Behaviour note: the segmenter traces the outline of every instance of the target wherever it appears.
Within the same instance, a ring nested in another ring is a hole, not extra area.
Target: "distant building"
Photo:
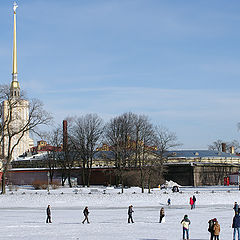
[[[62,151],[62,146],[60,147],[50,146],[52,145],[47,144],[47,142],[43,140],[41,140],[37,142],[37,146],[33,147],[30,149],[33,154],[40,153],[48,152],[52,152],[53,151],[58,152]]]
[[[240,164],[240,156],[232,152],[232,153],[221,152],[208,150],[180,150],[178,151],[171,151],[167,154],[169,154],[168,160],[165,164],[167,171],[165,175],[165,179],[175,181],[181,185],[199,186],[206,185],[224,185],[224,177],[225,177],[234,172],[238,171]]]
[[[170,151],[166,152],[166,160],[164,163],[164,168],[166,169],[165,176],[165,180],[172,180],[181,185],[195,186],[210,185],[224,185],[224,177],[228,176],[232,173],[237,172],[240,166],[240,156],[233,153],[228,153],[206,150],[178,150],[176,151]],[[10,170],[12,182],[15,184],[20,184],[19,182],[21,178],[21,184],[31,184],[31,181],[38,179],[41,176],[47,177],[49,159],[55,160],[56,154],[51,156],[48,153],[39,151],[32,156],[21,157],[12,162],[12,169]],[[106,149],[106,151],[95,151],[93,166],[91,177],[91,184],[106,184],[110,182],[113,184],[115,183],[114,169],[115,171],[114,152],[108,151],[106,146],[100,149]],[[82,170],[78,161],[76,158],[74,166],[72,169],[72,176],[78,179],[78,184],[81,184],[82,178]],[[55,177],[60,178],[61,176],[61,166],[56,161],[55,170]],[[38,145],[43,148],[47,147],[47,143],[40,140]],[[154,157],[158,152],[153,152]],[[64,154],[59,150],[58,154]]]

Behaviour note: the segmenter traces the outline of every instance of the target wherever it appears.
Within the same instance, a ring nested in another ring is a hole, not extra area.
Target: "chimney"
[[[67,129],[67,120],[63,120],[63,151],[66,151],[67,149],[68,140]]]
[[[235,153],[234,148],[234,146],[231,146],[230,149],[230,153],[233,154]]]
[[[225,152],[226,154],[226,143],[222,143],[222,152]]]

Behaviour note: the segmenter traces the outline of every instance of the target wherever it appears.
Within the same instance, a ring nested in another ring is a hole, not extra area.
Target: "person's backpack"
[[[210,219],[208,223],[209,223],[208,231],[211,232],[213,231],[214,226],[214,222],[211,218],[211,221]]]

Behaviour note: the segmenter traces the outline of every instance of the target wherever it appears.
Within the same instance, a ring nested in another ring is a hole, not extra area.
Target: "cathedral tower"
[[[11,159],[15,159],[29,150],[29,144],[32,143],[32,139],[29,138],[29,130],[23,133],[22,129],[26,129],[29,117],[29,102],[20,96],[20,86],[17,77],[18,73],[17,72],[17,53],[16,30],[16,13],[17,5],[14,1],[13,10],[14,19],[13,36],[13,62],[12,79],[11,83],[10,88],[9,98],[5,100],[2,104],[2,108],[3,114],[2,118],[3,132],[3,136],[2,152],[4,157],[11,156]]]

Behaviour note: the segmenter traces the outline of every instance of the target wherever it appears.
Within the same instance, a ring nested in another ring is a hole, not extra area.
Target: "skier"
[[[85,217],[83,221],[82,220],[83,225],[86,220],[87,220],[88,225],[90,223],[88,219],[89,211],[88,212],[88,208],[87,205],[83,211],[84,217]]]
[[[46,223],[52,223],[51,218],[51,213],[50,206],[49,204],[46,210],[47,216]]]
[[[170,197],[167,201],[168,206],[170,206],[171,205],[171,201]]]
[[[160,211],[160,218],[159,223],[165,222],[164,218],[165,220],[165,214],[163,206]]]
[[[134,222],[132,216],[133,211],[134,212],[132,208],[134,207],[131,205],[130,205],[128,209],[128,223],[130,223],[130,219],[133,224]]]
[[[214,225],[214,229],[213,227],[214,233],[214,240],[219,240],[220,228],[220,226],[217,220]]]
[[[240,218],[239,214],[235,214],[234,218],[233,219],[232,228],[234,229],[233,236],[233,240],[236,240],[236,234],[238,231],[238,240],[240,240]]]
[[[209,225],[208,230],[210,233],[210,240],[213,240],[214,238],[214,227],[215,223],[217,220],[215,217],[214,219],[210,219],[208,222]]]
[[[188,218],[188,215],[185,215],[182,221],[181,222],[181,223],[183,227],[183,238],[184,240],[186,239],[185,236],[186,234],[187,240],[189,240],[189,226],[191,222],[190,221]]]
[[[190,205],[192,210],[193,208],[193,203],[194,205],[193,199],[194,198],[190,197]]]
[[[235,214],[237,214],[239,213],[239,206],[236,201],[234,204],[233,210],[234,208]]]
[[[196,198],[194,194],[192,200],[193,198],[193,208],[195,208]]]

